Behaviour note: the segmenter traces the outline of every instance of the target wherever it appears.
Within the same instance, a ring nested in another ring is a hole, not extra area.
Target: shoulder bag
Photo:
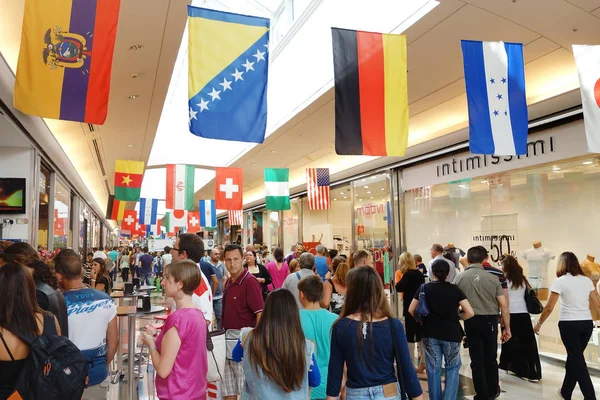
[[[207,326],[207,347],[208,363],[207,382],[215,382],[223,379],[226,355],[226,331],[223,329],[213,331],[209,331]]]
[[[537,315],[541,314],[544,308],[537,296],[534,289],[530,285],[526,278],[524,278],[526,288],[525,289],[525,293],[524,297],[528,313],[530,314]]]
[[[418,305],[415,311],[414,318],[417,322],[423,322],[425,318],[429,315],[430,311],[427,303],[425,294],[424,289],[426,284],[421,284],[419,291],[419,296]]]
[[[388,322],[390,327],[391,335],[391,339],[393,347],[393,353],[394,351],[393,357],[395,360],[395,364],[396,374],[400,388],[400,400],[408,400],[409,398],[406,391],[405,387],[404,378],[402,372],[401,359],[398,347],[395,338],[396,338],[395,331],[393,325],[392,317],[388,317]]]

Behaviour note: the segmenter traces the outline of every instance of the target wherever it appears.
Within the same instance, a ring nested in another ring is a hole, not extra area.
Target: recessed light
[[[129,149],[130,148],[134,147],[134,144],[128,144]]]
[[[343,191],[339,193],[342,194],[342,195],[346,193]]]
[[[377,176],[372,176],[371,179],[377,179]]]
[[[373,199],[375,197],[371,196],[370,199]]]
[[[344,199],[347,199],[347,196],[344,196]]]
[[[140,96],[136,94],[131,94],[133,95],[129,95],[128,98],[131,99],[135,99]]]
[[[332,199],[335,201],[337,201],[337,198]]]
[[[363,201],[363,199],[358,199],[359,201]]]
[[[362,182],[366,182],[366,179],[362,178],[364,179],[361,179]]]
[[[276,150],[272,150],[271,153],[274,154],[276,153]]]
[[[370,194],[371,194],[371,191],[368,191],[365,193]]]
[[[368,185],[365,185],[364,188],[368,188]]]
[[[586,161],[582,163],[584,164],[582,165],[589,165],[593,164],[593,161]]]
[[[142,48],[144,46],[140,44],[134,44],[129,47],[129,50],[138,50]]]
[[[386,189],[384,188],[379,189],[382,191],[383,191]]]
[[[554,167],[553,166],[552,171],[559,171],[562,169],[559,167]]]

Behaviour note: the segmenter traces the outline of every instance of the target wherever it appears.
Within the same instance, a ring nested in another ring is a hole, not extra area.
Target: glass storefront
[[[283,247],[284,255],[291,251],[291,247],[295,245],[299,240],[300,220],[300,213],[301,201],[298,197],[290,200],[290,210],[283,211],[283,219],[282,223],[283,235]]]
[[[39,200],[38,215],[38,233],[37,237],[38,249],[47,250],[49,241],[49,228],[50,220],[49,216],[50,208],[49,204],[50,200],[51,186],[50,187],[51,179],[51,171],[42,164],[40,167],[39,181],[37,187]]]
[[[427,182],[427,167],[436,181],[441,167],[449,164],[448,171],[455,165],[458,172],[473,155],[458,155],[450,160],[444,160],[402,171],[407,184],[401,203],[404,218],[403,247],[414,254],[420,254],[426,264],[430,260],[429,249],[434,242],[446,246],[451,244],[466,251],[472,246],[481,245],[489,250],[491,264],[497,266],[499,257],[504,253],[510,253],[518,259],[532,285],[538,288],[539,297],[543,301],[547,299],[550,286],[555,278],[556,260],[563,251],[570,251],[576,254],[580,262],[600,256],[597,227],[600,221],[600,158],[592,156],[573,157],[562,160],[550,160],[542,154],[537,154],[541,164],[476,176],[473,172],[476,162],[471,160],[471,176],[452,175],[455,180],[416,187],[417,178]],[[566,354],[558,329],[559,310],[555,309],[540,332],[539,339],[540,353],[563,358]],[[585,353],[586,362],[600,366],[600,329],[596,328]],[[600,272],[584,268],[591,279],[597,284]],[[509,158],[501,159],[497,157],[485,161],[512,162]],[[557,153],[557,141],[551,143]],[[600,317],[593,312],[597,324]],[[542,259],[531,255],[543,254]]]
[[[70,192],[66,185],[56,178],[55,182],[53,220],[53,251],[64,249],[68,247],[69,229],[70,201]]]

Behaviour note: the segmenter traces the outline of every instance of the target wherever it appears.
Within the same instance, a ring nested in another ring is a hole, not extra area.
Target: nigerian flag
[[[267,210],[290,210],[289,183],[289,169],[285,168],[264,169],[265,183],[266,205]]]

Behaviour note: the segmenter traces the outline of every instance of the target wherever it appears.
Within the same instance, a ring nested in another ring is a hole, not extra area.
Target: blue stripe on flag
[[[199,202],[200,220],[200,226],[202,227],[206,227],[205,207],[205,200],[200,200]]]
[[[215,200],[211,200],[211,227],[215,227],[217,226],[216,209],[216,202]]]
[[[469,144],[471,153],[478,154],[494,154],[494,143],[490,118],[485,69],[482,42],[476,41],[461,40],[461,44],[463,55],[465,81],[468,103],[469,125]]]
[[[140,223],[141,224],[145,224],[145,215],[146,203],[146,199],[144,198],[140,198],[139,203],[139,214],[138,219]]]
[[[151,212],[151,225],[156,225],[157,223],[157,219],[158,203],[158,199],[152,199]]]
[[[518,43],[505,43],[508,61],[508,90],[509,106],[515,150],[517,155],[525,155],[527,151],[528,119],[528,112],[526,100],[523,51],[523,45]]]

